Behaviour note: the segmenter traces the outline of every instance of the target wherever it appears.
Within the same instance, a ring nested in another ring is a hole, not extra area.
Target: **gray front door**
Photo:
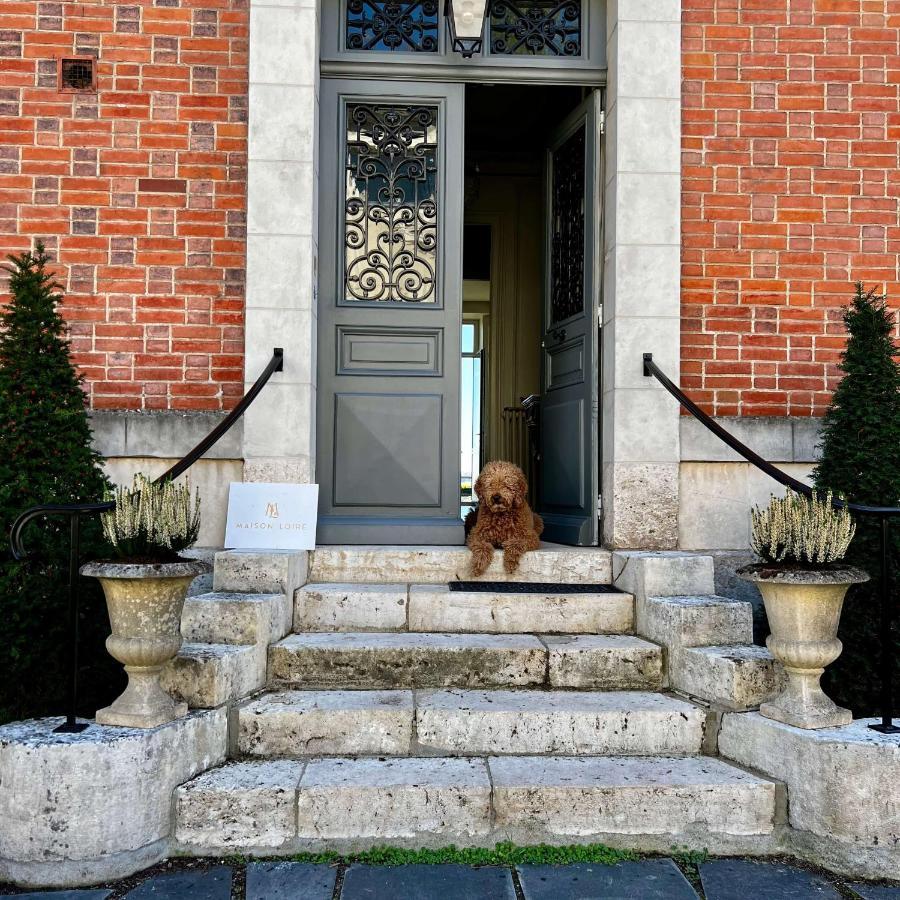
[[[322,79],[320,95],[321,137],[320,151],[317,430],[317,470],[320,487],[319,543],[462,544],[459,490],[459,402],[463,164],[463,85]]]
[[[545,296],[542,343],[541,466],[539,509],[545,521],[544,540],[577,545],[597,544],[598,448],[598,247],[600,239],[599,178],[597,127],[601,95],[595,91],[560,125],[549,144],[546,159],[546,205],[547,215]]]

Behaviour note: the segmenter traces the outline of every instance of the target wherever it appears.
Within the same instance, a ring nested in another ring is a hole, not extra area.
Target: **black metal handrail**
[[[115,508],[115,503],[110,501],[75,504],[48,504],[31,507],[19,515],[13,523],[10,534],[10,546],[14,559],[21,561],[30,557],[23,541],[23,529],[34,519],[49,516],[66,516],[70,523],[70,538],[68,600],[71,637],[70,646],[70,686],[69,709],[66,722],[54,731],[65,733],[76,733],[86,729],[87,724],[77,722],[78,624],[78,596],[77,587],[80,546],[80,523],[82,515],[98,515]],[[283,371],[284,357],[283,348],[275,348],[268,364],[253,385],[223,420],[184,457],[154,481],[158,482],[179,477],[208,451],[238,421],[253,402],[274,373]]]
[[[882,656],[881,661],[881,722],[870,724],[870,728],[885,734],[900,734],[900,727],[893,725],[894,693],[894,643],[892,639],[893,611],[891,597],[890,542],[889,523],[891,517],[900,516],[900,506],[876,506],[851,502],[836,498],[832,502],[835,507],[848,509],[857,514],[881,519],[880,548],[881,552],[880,579],[881,627]],[[705,412],[678,387],[671,380],[653,360],[652,353],[643,353],[643,373],[645,377],[653,377],[696,419],[742,457],[775,480],[798,493],[811,497],[816,493],[814,489],[789,475],[746,446]]]

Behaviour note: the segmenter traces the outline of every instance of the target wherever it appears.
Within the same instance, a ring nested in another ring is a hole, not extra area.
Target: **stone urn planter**
[[[97,724],[145,728],[155,727],[187,714],[187,704],[173,699],[159,684],[162,667],[177,654],[182,644],[180,627],[182,611],[188,587],[194,578],[208,569],[207,563],[183,559],[175,562],[144,564],[121,562],[97,562],[84,565],[80,570],[83,575],[98,578],[105,594],[112,632],[105,644],[109,653],[124,665],[128,678],[128,687],[111,705],[96,713]]]
[[[861,570],[838,563],[820,569],[783,566],[762,563],[743,568],[737,573],[743,578],[757,585],[762,595],[771,632],[766,642],[768,649],[784,666],[788,680],[784,691],[774,699],[761,705],[760,713],[764,716],[792,726],[808,729],[842,726],[852,723],[852,711],[837,706],[821,689],[820,680],[825,668],[839,657],[842,647],[837,632],[845,595],[851,585],[868,581],[870,577]]]

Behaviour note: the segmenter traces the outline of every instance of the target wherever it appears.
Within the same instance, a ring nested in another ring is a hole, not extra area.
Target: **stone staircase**
[[[176,842],[184,853],[284,854],[304,849],[353,849],[385,843],[413,846],[493,844],[498,841],[598,842],[667,852],[673,845],[745,853],[769,852],[777,844],[780,821],[778,784],[716,758],[717,710],[750,708],[778,687],[780,675],[766,651],[752,646],[750,605],[713,596],[710,557],[630,553],[548,546],[525,557],[516,581],[617,584],[615,593],[449,591],[447,582],[467,577],[468,553],[464,548],[322,547],[309,555],[224,552],[217,555],[213,592],[188,599],[183,620],[186,645],[166,674],[167,686],[197,708],[230,707],[230,761],[175,790]],[[496,559],[484,580],[507,579]]]

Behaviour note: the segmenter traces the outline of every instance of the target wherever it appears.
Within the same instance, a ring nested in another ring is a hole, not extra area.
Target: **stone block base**
[[[865,878],[900,878],[900,784],[896,775],[900,770],[900,741],[896,736],[884,735],[867,728],[873,719],[858,720],[847,726],[817,730],[807,730],[786,725],[754,713],[726,713],[719,736],[720,755],[782,781],[787,784],[791,849],[804,858],[847,874]]]
[[[227,725],[225,709],[194,713],[151,730],[91,725],[79,734],[57,734],[52,730],[63,721],[59,718],[12,723],[0,729],[0,880],[27,886],[79,886],[121,878],[161,860],[171,849],[173,790],[180,784],[226,758]]]

